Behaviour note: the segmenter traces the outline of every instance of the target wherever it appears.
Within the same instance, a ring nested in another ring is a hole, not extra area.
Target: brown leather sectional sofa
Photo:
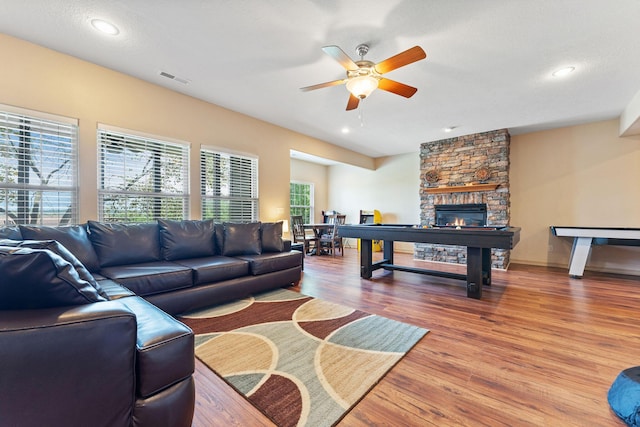
[[[191,426],[194,407],[194,339],[192,331],[172,315],[246,296],[250,294],[295,283],[301,278],[302,253],[290,250],[290,241],[282,239],[282,223],[215,224],[211,221],[181,221],[159,220],[150,224],[109,224],[91,221],[83,225],[64,227],[28,226],[0,229],[0,272],[0,425],[16,426]]]

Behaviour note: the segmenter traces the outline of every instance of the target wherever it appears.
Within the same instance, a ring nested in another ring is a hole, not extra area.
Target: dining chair
[[[292,215],[291,220],[293,235],[293,239],[294,243],[303,243],[305,253],[310,253],[310,248],[312,242],[313,244],[313,248],[317,251],[319,246],[318,243],[319,239],[314,235],[308,235],[304,228],[304,221],[302,215]]]
[[[344,249],[342,237],[339,236],[339,231],[338,229],[339,225],[344,225],[346,220],[346,215],[342,214],[331,215],[328,219],[333,225],[333,228],[330,229],[328,233],[322,235],[319,240],[319,249],[325,248],[335,257],[336,250],[339,249],[342,257],[344,254]]]

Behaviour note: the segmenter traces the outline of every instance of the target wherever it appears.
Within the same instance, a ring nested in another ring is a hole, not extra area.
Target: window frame
[[[25,130],[18,127],[28,124],[27,134],[37,133],[38,137],[30,136],[28,141],[22,136],[16,136],[20,141],[17,157],[16,182],[11,182],[6,179],[12,166],[5,156],[5,147],[10,151],[9,144],[0,146],[0,187],[0,225],[62,225],[77,224],[79,216],[78,189],[79,123],[78,119],[1,104],[0,105],[0,128],[15,130],[21,132]],[[14,217],[10,217],[10,193],[16,191],[16,211]],[[28,154],[29,160],[25,160],[27,149],[29,153],[36,151],[38,158],[34,161],[34,155]],[[30,183],[33,176],[40,181],[36,184]],[[59,158],[51,154],[64,153]],[[58,179],[55,184],[49,182],[54,178]],[[62,163],[55,164],[56,160],[63,160]],[[41,145],[33,148],[33,143]],[[51,158],[55,159],[52,166]],[[55,177],[60,172],[62,176]]]
[[[260,220],[259,203],[259,157],[253,154],[235,151],[219,147],[202,145],[200,149],[200,179],[201,215],[202,219],[212,219],[217,222],[255,222]],[[207,170],[207,163],[216,161],[215,156],[221,156],[228,160],[228,164],[223,176],[219,176]],[[236,170],[238,178],[247,179],[249,173],[248,182],[241,182],[235,195],[233,194],[232,181],[234,170],[232,166],[233,161],[243,163],[240,170]],[[218,178],[218,185],[214,182]],[[223,188],[227,184],[227,189]]]
[[[98,220],[108,222],[146,222],[161,218],[181,220],[189,218],[190,200],[190,156],[191,144],[187,142],[99,123],[97,129],[97,189]],[[110,165],[104,154],[108,151],[105,144],[109,138],[120,143],[121,153],[112,153],[114,157],[122,156],[122,163],[113,163],[113,169],[109,170]],[[177,170],[171,177],[175,178],[175,182],[171,184],[163,172],[177,164]],[[129,190],[122,187],[132,185],[151,186],[152,190]],[[107,198],[113,203],[112,212],[108,217],[105,202]],[[131,164],[147,161],[142,169]],[[120,176],[117,172],[117,168],[122,168]],[[132,172],[139,175],[131,177]],[[173,191],[167,189],[173,186]],[[113,208],[119,204],[120,208]],[[154,166],[147,167],[148,163]],[[108,182],[113,180],[116,184]],[[136,205],[135,209],[129,208]]]
[[[304,209],[309,209],[309,217],[308,219],[303,216],[303,221],[306,223],[314,223],[315,213],[314,211],[315,207],[315,185],[313,182],[296,180],[291,180],[290,183],[290,215],[298,215],[293,210],[297,208]],[[309,186],[309,192],[310,204],[309,206],[301,205],[295,205],[291,203],[291,184],[298,185],[305,185]]]

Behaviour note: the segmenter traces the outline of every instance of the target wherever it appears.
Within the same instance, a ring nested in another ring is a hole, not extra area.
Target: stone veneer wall
[[[487,225],[496,226],[509,226],[510,216],[509,171],[509,157],[510,135],[506,129],[492,131],[431,142],[421,144],[421,184],[420,188],[421,212],[421,226],[435,224],[435,212],[434,205],[446,204],[487,203]],[[417,243],[414,250],[414,257],[418,259],[462,264],[466,263],[466,248],[457,246],[426,244]],[[475,174],[480,167],[487,167],[491,176],[483,182],[500,185],[494,190],[488,191],[449,192],[429,193],[425,189],[436,187],[461,186],[480,183]],[[492,249],[492,267],[506,269],[509,263],[510,250]],[[438,181],[430,184],[426,179],[427,172],[437,171]]]

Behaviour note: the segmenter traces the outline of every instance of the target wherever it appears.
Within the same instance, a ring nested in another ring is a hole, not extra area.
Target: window
[[[302,215],[304,223],[312,223],[314,216],[314,186],[312,183],[292,182],[290,184],[290,211],[291,215]]]
[[[218,222],[250,222],[259,220],[258,201],[258,159],[251,156],[227,153],[207,148],[201,148],[201,173],[202,218],[212,218]]]
[[[109,222],[146,222],[157,218],[174,219],[184,219],[188,217],[189,196],[188,183],[188,170],[189,148],[188,144],[161,140],[99,124],[98,135],[98,186],[99,220]]]
[[[0,225],[30,224],[35,225],[61,225],[77,223],[77,139],[78,129],[77,120],[54,116],[0,105]]]

